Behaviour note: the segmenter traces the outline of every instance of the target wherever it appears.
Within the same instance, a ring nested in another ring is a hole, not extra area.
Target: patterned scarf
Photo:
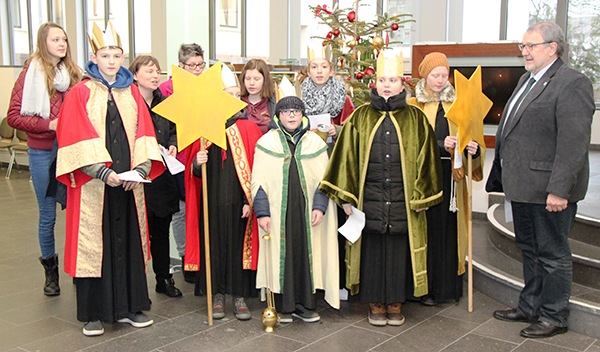
[[[302,93],[302,98],[306,106],[306,116],[329,113],[332,118],[336,117],[342,110],[344,106],[346,97],[346,88],[344,84],[334,77],[330,77],[322,89],[318,89],[318,88],[309,76],[301,83]]]

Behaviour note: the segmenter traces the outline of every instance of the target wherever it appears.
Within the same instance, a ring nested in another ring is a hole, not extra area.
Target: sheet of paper
[[[142,178],[137,171],[132,170],[117,174],[123,182],[124,181],[132,181],[144,183],[151,183],[151,181]]]
[[[306,116],[309,120],[311,128],[316,128],[319,124],[330,125],[331,125],[331,116],[328,114],[320,114],[318,115],[312,115]],[[329,137],[328,136],[327,143],[331,143],[333,138]]]
[[[161,145],[159,145],[160,150],[161,154],[162,155],[165,162],[167,168],[172,175],[174,175],[181,172],[185,170],[185,165],[180,162],[179,160],[172,156],[168,154],[168,152],[166,148],[165,148]]]
[[[365,214],[353,206],[352,207],[352,215],[350,215],[343,226],[337,230],[348,240],[353,243],[359,238],[365,225]]]

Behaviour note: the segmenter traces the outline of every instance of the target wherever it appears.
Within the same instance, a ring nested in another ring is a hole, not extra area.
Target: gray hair
[[[199,56],[203,57],[204,51],[201,47],[201,46],[195,43],[191,43],[193,44],[182,44],[180,48],[178,53],[179,57],[179,62],[185,64],[189,58],[197,56]]]
[[[561,27],[554,23],[543,22],[541,23],[533,24],[527,29],[527,33],[535,32],[536,31],[540,33],[542,37],[545,42],[554,42],[557,44],[557,48],[556,53],[559,58],[564,52],[566,47],[566,43],[564,38],[564,33]]]

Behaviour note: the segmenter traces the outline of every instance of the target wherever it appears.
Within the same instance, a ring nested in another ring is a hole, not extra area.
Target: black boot
[[[58,257],[56,254],[52,257],[44,259],[41,256],[39,259],[44,268],[45,272],[45,279],[44,294],[47,296],[55,296],[60,294],[58,261]]]

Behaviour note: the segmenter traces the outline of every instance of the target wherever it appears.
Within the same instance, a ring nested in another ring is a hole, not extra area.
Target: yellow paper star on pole
[[[217,145],[223,149],[227,148],[225,133],[225,124],[228,119],[247,105],[247,104],[223,91],[221,73],[221,63],[217,63],[200,75],[196,76],[172,64],[172,74],[174,93],[162,102],[153,108],[154,112],[174,122],[177,127],[178,150],[182,150],[201,137]]]
[[[458,145],[461,155],[468,143],[471,139],[475,141],[480,145],[485,145],[483,134],[483,121],[493,104],[491,100],[482,92],[481,66],[478,66],[469,80],[457,70],[454,71],[455,77],[456,99],[448,110],[446,114],[447,119],[455,123],[458,128]]]

